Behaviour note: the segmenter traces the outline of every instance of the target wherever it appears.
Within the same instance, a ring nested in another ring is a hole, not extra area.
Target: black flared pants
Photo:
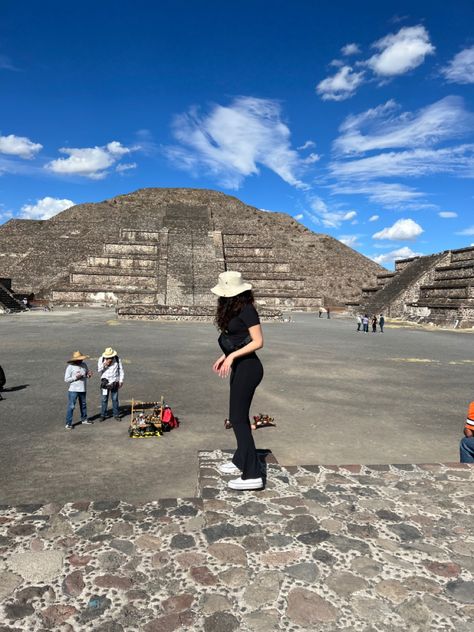
[[[263,366],[255,353],[238,359],[234,362],[230,379],[230,395],[229,416],[237,441],[237,449],[231,461],[242,471],[242,479],[257,478],[261,476],[261,470],[250,425],[249,412],[251,403],[256,389],[263,377]]]

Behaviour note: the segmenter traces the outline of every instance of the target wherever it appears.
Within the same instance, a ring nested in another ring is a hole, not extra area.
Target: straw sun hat
[[[219,274],[218,280],[218,284],[211,289],[211,292],[222,297],[232,297],[242,293],[243,292],[252,289],[252,284],[243,281],[241,273],[236,271],[226,271]]]
[[[113,348],[109,347],[105,349],[102,355],[103,358],[112,358],[118,355],[117,354],[117,353]]]
[[[88,356],[83,354],[79,351],[75,351],[72,355],[68,362],[72,362],[81,361],[86,359],[90,357]]]

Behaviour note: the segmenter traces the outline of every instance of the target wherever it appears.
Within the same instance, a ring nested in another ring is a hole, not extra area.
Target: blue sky
[[[316,232],[328,233],[390,268],[394,258],[468,246],[474,243],[474,5],[471,1],[317,2],[310,0],[232,0],[88,1],[78,3],[1,0],[0,9],[0,224],[12,217],[47,218],[74,203],[97,201],[144,187],[194,187],[219,189],[261,209],[287,212]]]

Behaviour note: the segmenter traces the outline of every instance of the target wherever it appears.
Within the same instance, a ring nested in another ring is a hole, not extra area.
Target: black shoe
[[[117,421],[121,421],[121,417],[120,416],[116,416],[113,418]]]
[[[99,420],[101,422],[105,421],[106,417],[105,416],[101,416]]]

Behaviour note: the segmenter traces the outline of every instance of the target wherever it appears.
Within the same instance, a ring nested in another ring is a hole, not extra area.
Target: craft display
[[[256,430],[265,427],[277,427],[273,417],[268,416],[270,415],[260,413],[259,415],[253,416],[253,422],[251,425],[252,430]],[[224,426],[226,430],[233,428],[232,427],[232,422],[228,419],[224,419]]]
[[[165,402],[163,395],[160,401],[145,402],[132,399],[131,412],[131,419],[129,429],[129,438],[139,438],[160,437],[163,433],[179,426],[179,421],[174,415],[171,409]]]

